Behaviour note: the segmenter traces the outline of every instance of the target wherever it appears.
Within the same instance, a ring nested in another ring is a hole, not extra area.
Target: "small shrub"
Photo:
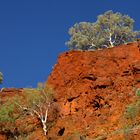
[[[16,104],[15,106],[16,101],[15,98],[12,98],[3,103],[1,101],[0,108],[0,132],[4,133],[7,137],[7,138],[13,140],[11,139],[15,139],[17,134],[15,133],[15,129],[16,127],[15,122],[16,120],[19,116],[18,112],[16,110]]]
[[[8,101],[1,105],[0,106],[0,122],[14,122],[18,116],[18,115],[14,113],[15,106],[15,102],[16,102],[13,98],[12,100],[8,100]]]
[[[133,105],[129,105],[127,106],[125,116],[126,114],[126,118],[133,120],[137,115],[138,113],[138,109],[136,105],[135,104]]]
[[[139,115],[140,111],[140,98],[138,98],[135,103],[131,104],[126,107],[125,116],[127,118],[133,120],[134,119]],[[135,93],[136,96],[140,97],[140,89],[138,88]]]
[[[140,97],[140,89],[139,87],[136,91],[136,96]]]

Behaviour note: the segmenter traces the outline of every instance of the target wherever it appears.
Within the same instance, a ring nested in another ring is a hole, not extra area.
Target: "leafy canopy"
[[[69,49],[84,50],[106,48],[108,48],[116,46],[129,42],[134,41],[136,38],[140,33],[139,31],[133,31],[133,28],[134,20],[127,15],[123,15],[120,13],[113,13],[113,11],[108,11],[103,14],[104,15],[99,15],[96,22],[92,23],[88,22],[83,22],[77,23],[72,27],[69,30],[70,40],[66,42],[66,45],[68,45]]]

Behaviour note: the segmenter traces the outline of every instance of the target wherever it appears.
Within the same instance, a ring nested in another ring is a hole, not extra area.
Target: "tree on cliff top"
[[[134,20],[127,15],[123,15],[120,13],[113,13],[113,11],[108,11],[103,14],[104,15],[99,15],[96,22],[92,23],[88,22],[83,22],[77,23],[72,27],[68,30],[70,31],[68,32],[71,37],[69,41],[66,42],[66,45],[68,45],[69,49],[84,50],[95,49],[106,48],[110,48],[114,46],[118,46],[118,45],[133,41],[136,39],[136,38],[140,33],[139,31],[133,31],[133,28]]]

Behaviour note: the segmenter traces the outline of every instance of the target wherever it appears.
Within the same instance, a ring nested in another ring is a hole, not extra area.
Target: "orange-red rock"
[[[131,103],[136,99],[134,91],[135,88],[140,87],[140,45],[138,41],[134,43],[127,43],[129,44],[113,48],[95,51],[72,51],[63,53],[58,57],[58,61],[48,79],[46,84],[52,85],[55,91],[55,100],[60,108],[60,116],[54,126],[49,130],[48,137],[55,139],[65,139],[68,137],[72,136],[76,133],[80,134],[81,137],[92,138],[96,138],[100,136],[104,136],[108,140],[116,136],[108,135],[120,129],[120,132],[124,124],[120,124],[123,115],[125,110],[126,106]],[[124,137],[122,133],[118,134],[118,138]],[[59,132],[62,132],[60,136]]]

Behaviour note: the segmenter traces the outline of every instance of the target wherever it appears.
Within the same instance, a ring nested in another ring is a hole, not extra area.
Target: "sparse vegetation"
[[[140,124],[139,119],[136,118],[139,118],[140,110],[140,97],[139,92],[140,94],[140,90],[139,88],[135,91],[135,95],[138,96],[138,99],[136,100],[137,101],[127,106],[125,111],[123,115],[120,119],[120,124],[122,124],[122,128],[118,128],[117,130],[113,131],[112,132],[108,134],[109,133],[103,134],[101,135],[96,138],[93,139],[95,140],[101,140],[109,138],[110,136],[119,135],[117,136],[121,135],[123,136],[125,140],[129,140],[131,135],[131,133],[132,135],[134,131],[140,128]]]
[[[83,22],[77,23],[72,27],[68,30],[70,31],[68,32],[71,37],[69,41],[66,42],[66,45],[68,45],[69,49],[82,50],[96,49],[105,48],[109,48],[132,41],[134,41],[136,37],[140,34],[140,32],[136,31],[133,31],[133,28],[134,20],[127,15],[123,15],[120,13],[113,13],[113,11],[108,11],[103,14],[104,15],[99,15],[96,22]]]
[[[135,103],[131,104],[126,107],[125,117],[132,120],[135,119],[140,112],[140,89],[137,89],[135,93],[138,98],[138,99]]]
[[[136,116],[138,113],[138,109],[136,104],[131,104],[133,105],[128,105],[126,109],[126,115],[125,113],[126,118],[133,120]]]
[[[15,105],[15,101],[13,100],[9,100],[5,103],[0,105],[0,122],[14,122],[17,117],[16,115],[15,117],[14,111]]]
[[[139,87],[136,91],[136,96],[140,97],[140,89]]]
[[[136,102],[132,103],[127,106],[126,105],[126,109],[124,113],[122,125],[122,131],[126,139],[129,139],[129,137],[131,133],[134,130],[140,127],[139,123],[140,123],[137,119],[140,114],[140,90],[139,88],[135,91],[135,95],[139,98],[137,98]]]
[[[33,116],[33,117],[37,117],[40,121],[42,125],[45,136],[46,135],[48,127],[47,126],[48,113],[50,106],[51,108],[52,98],[52,90],[51,88],[47,88],[46,90],[42,87],[43,88],[31,89],[24,89],[24,96],[25,100],[24,101],[26,102],[22,103],[20,102],[16,103],[17,107],[19,107],[20,110]]]
[[[17,132],[18,130],[18,134],[16,137],[15,132],[16,126],[15,123],[17,120],[24,119],[29,115],[34,119],[35,118],[36,118],[40,121],[40,125],[42,126],[45,136],[46,135],[50,121],[49,123],[47,123],[48,119],[48,112],[51,107],[51,105],[53,98],[53,92],[52,88],[48,87],[43,88],[45,87],[42,85],[38,87],[40,88],[25,88],[22,94],[22,95],[14,97],[4,102],[0,101],[0,131],[2,132],[9,133],[10,131],[11,135],[11,136],[8,137],[11,139],[16,139],[22,135],[23,135],[23,132],[20,132],[20,128],[16,130]]]
[[[15,123],[16,119],[20,118],[19,117],[19,115],[16,111],[16,107],[15,102],[16,102],[15,98],[12,98],[3,103],[0,100],[0,132],[2,132],[6,134],[8,139],[16,139],[16,135],[14,129],[15,131]]]

